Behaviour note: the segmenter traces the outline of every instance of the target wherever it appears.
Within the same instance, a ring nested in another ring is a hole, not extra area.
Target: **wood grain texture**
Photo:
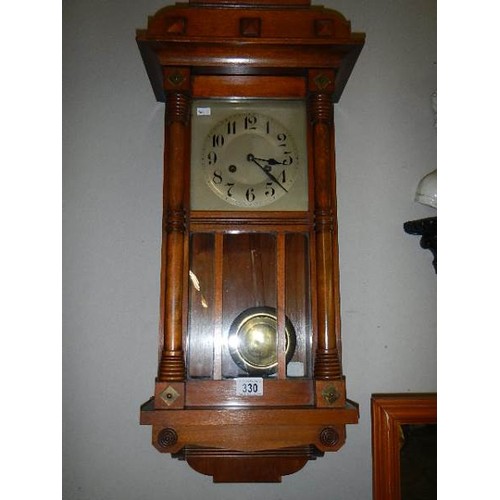
[[[238,3],[240,5],[245,5],[252,6],[259,5],[266,6],[264,5],[275,6],[287,6],[302,5],[306,6],[311,4],[310,0],[239,0]],[[198,4],[203,5],[203,4],[210,5],[234,5],[236,0],[189,0],[189,3],[194,5]]]
[[[334,102],[338,101],[364,43],[364,34],[351,32],[350,23],[339,12],[321,7],[306,8],[302,5],[292,5],[277,1],[274,8],[259,7],[255,2],[248,2],[235,9],[232,1],[231,6],[215,5],[199,7],[195,4],[180,4],[163,8],[149,18],[148,29],[137,31],[136,39],[157,99],[165,102],[162,66],[190,67],[206,73],[208,68],[221,74],[253,75],[271,73],[279,70],[283,73],[311,68],[328,68],[336,71],[335,88],[332,95]],[[241,18],[259,19],[260,28],[259,36],[245,36],[241,29]]]
[[[418,394],[414,393],[405,393],[401,394],[373,394],[371,400],[372,438],[373,484],[373,500],[401,500],[400,470],[400,448],[401,424],[425,424],[437,422],[437,395],[433,393]]]
[[[184,184],[184,174],[189,158],[189,133],[188,122],[190,106],[189,99],[184,93],[176,92],[169,92],[167,101],[165,117],[164,191],[163,205],[164,209],[163,225],[164,229],[163,241],[166,241],[162,264],[162,292],[161,315],[163,322],[163,347],[159,366],[158,377],[160,381],[182,381],[185,377],[185,364],[182,333],[183,326],[184,280],[184,254],[186,231],[186,204]]]
[[[313,380],[280,380],[264,379],[264,396],[235,396],[235,380],[191,380],[186,383],[186,404],[191,408],[214,407],[275,407],[314,406]]]
[[[193,98],[221,98],[228,97],[277,98],[282,96],[285,92],[292,98],[303,98],[306,94],[306,83],[304,77],[296,76],[269,76],[265,75],[261,76],[249,75],[197,75],[193,77]]]
[[[196,471],[213,477],[214,483],[221,483],[235,482],[239,483],[254,482],[281,482],[282,476],[291,474],[303,468],[307,462],[323,455],[314,446],[290,448],[276,451],[252,452],[248,453],[229,450],[216,450],[204,448],[184,448],[176,457],[185,460]]]
[[[336,225],[336,211],[334,213],[336,194],[332,189],[333,180],[335,176],[334,161],[334,151],[332,147],[333,123],[333,105],[331,95],[324,93],[313,93],[310,98],[309,108],[310,118],[313,125],[313,150],[315,199],[314,215],[316,262],[316,291],[318,328],[317,335],[317,349],[315,361],[315,379],[338,379],[342,378],[342,372],[337,344],[337,340],[340,335],[337,309],[335,299],[339,300],[340,296],[338,289],[339,281],[337,272],[339,267],[334,263],[337,235],[335,231]]]
[[[176,453],[186,446],[195,446],[249,452],[254,451],[313,445],[321,451],[336,451],[345,443],[345,425],[358,423],[359,414],[357,405],[347,401],[345,408],[324,409],[310,408],[226,408],[187,409],[180,411],[169,411],[154,409],[152,402],[147,402],[141,407],[140,424],[153,426],[153,444],[155,444],[160,431],[165,428],[172,428],[178,435],[178,441],[167,449],[160,447],[158,451]],[[340,438],[333,447],[321,441],[321,432],[328,427],[334,427]]]

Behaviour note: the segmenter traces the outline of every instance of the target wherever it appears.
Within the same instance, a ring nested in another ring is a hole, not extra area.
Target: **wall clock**
[[[340,450],[346,439],[346,425],[358,422],[358,406],[347,398],[341,359],[340,305],[336,205],[333,103],[338,101],[364,42],[364,33],[351,33],[350,24],[339,12],[310,5],[308,0],[258,0],[252,1],[200,0],[163,8],[148,20],[148,28],[137,32],[137,42],[157,100],[165,102],[165,130],[163,228],[161,263],[159,363],[154,396],[141,406],[140,424],[152,426],[152,444],[160,451],[186,461],[196,471],[213,476],[215,482],[277,482],[326,452]]]

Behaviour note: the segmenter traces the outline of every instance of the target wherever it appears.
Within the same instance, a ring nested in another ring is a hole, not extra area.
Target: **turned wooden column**
[[[309,111],[312,126],[312,135],[314,156],[315,192],[314,222],[315,226],[316,274],[316,283],[318,322],[317,347],[314,366],[314,378],[319,380],[342,379],[342,373],[338,342],[340,331],[337,232],[336,214],[333,110],[332,93],[318,90],[310,94]],[[333,79],[329,80],[326,75],[316,75],[316,81],[320,83],[323,78],[324,87],[331,86]]]
[[[165,85],[168,90],[166,94],[164,172],[162,262],[161,291],[160,333],[163,337],[158,376],[158,381],[184,381],[186,372],[182,337],[183,323],[184,272],[185,267],[184,256],[184,249],[186,234],[186,199],[185,178],[188,168],[187,164],[189,157],[189,133],[190,97],[182,88],[187,77],[182,73],[171,70],[165,76]],[[182,87],[178,90],[173,90],[169,87]]]

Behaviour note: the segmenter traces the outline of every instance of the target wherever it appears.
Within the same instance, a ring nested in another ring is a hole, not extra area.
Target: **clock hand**
[[[248,154],[247,156],[247,160],[256,164],[271,180],[281,187],[284,191],[288,193],[288,190],[277,180],[275,176],[265,169],[257,160],[253,154]],[[259,159],[262,161],[266,161],[267,160],[263,160]]]
[[[265,159],[254,157],[254,160],[260,161],[264,161],[265,162],[269,165],[282,165],[283,163],[284,162],[280,162],[272,158],[268,159]]]

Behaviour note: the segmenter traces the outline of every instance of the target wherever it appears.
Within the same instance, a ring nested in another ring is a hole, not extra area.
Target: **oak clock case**
[[[346,425],[358,423],[358,405],[347,399],[341,352],[338,252],[336,224],[333,103],[338,101],[364,42],[364,34],[351,32],[350,23],[338,12],[310,5],[308,0],[260,0],[226,4],[225,0],[198,1],[166,7],[149,18],[148,29],[137,31],[137,42],[157,100],[166,102],[162,250],[161,259],[159,361],[154,396],[141,406],[140,423],[152,427],[152,443],[158,451],[186,461],[195,471],[212,476],[214,482],[277,482],[327,452],[340,450],[346,440]]]

